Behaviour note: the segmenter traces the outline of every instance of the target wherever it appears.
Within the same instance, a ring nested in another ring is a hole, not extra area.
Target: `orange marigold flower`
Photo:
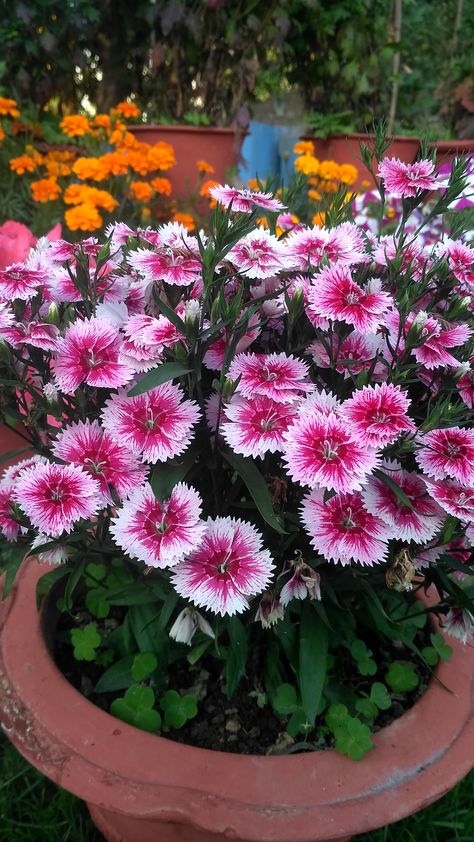
[[[329,160],[323,160],[320,164],[319,170],[319,174],[323,179],[328,180],[340,179],[340,167],[335,161]]]
[[[0,142],[4,140],[5,136],[6,136],[4,131],[2,127],[0,125]]]
[[[350,164],[344,164],[340,166],[339,178],[341,182],[348,185],[352,185],[356,180],[358,175],[358,171],[356,167]]]
[[[148,182],[144,181],[132,181],[130,184],[130,190],[132,197],[138,201],[149,202],[153,195],[153,188]]]
[[[84,203],[68,209],[65,213],[65,220],[68,227],[71,231],[79,230],[84,231],[92,231],[101,227],[103,222],[102,218],[95,206],[88,203]]]
[[[118,151],[107,153],[98,160],[101,162],[102,172],[107,174],[103,176],[106,177],[109,175],[114,175],[114,176],[127,174],[128,170],[128,164],[127,153],[123,150],[116,150]]]
[[[215,172],[215,170],[213,166],[205,161],[201,159],[200,159],[196,161],[196,166],[199,172],[202,173],[206,173],[211,174]]]
[[[149,171],[160,170],[168,170],[176,164],[176,161],[173,147],[170,144],[160,141],[152,146],[149,146],[147,153],[147,163]]]
[[[118,150],[125,149],[135,149],[140,148],[140,142],[136,138],[130,131],[122,133],[120,142],[116,144]]]
[[[150,182],[154,190],[159,194],[169,196],[172,194],[172,184],[170,180],[166,178],[162,177],[156,177]]]
[[[71,167],[68,165],[59,161],[46,161],[45,166],[49,175],[53,177],[67,176],[71,174]]]
[[[141,110],[136,104],[131,102],[124,101],[117,104],[112,110],[119,113],[126,118],[137,118],[141,116]]]
[[[319,191],[312,189],[311,188],[308,192],[308,196],[311,200],[315,201],[319,201],[321,198],[321,194]]]
[[[324,225],[326,215],[324,212],[321,212],[314,214],[311,221],[313,225],[315,225],[319,227],[323,227]]]
[[[219,186],[220,182],[213,180],[207,180],[202,183],[200,190],[200,195],[208,198],[210,189],[214,187]]]
[[[15,158],[12,158],[9,163],[10,169],[20,175],[24,174],[26,172],[32,172],[36,169],[36,165],[34,159],[28,155],[24,154]]]
[[[255,191],[260,191],[260,187],[257,180],[253,178],[248,180],[247,185],[250,190]]]
[[[57,199],[61,193],[61,189],[54,178],[46,178],[30,183],[33,201],[43,203]]]
[[[72,166],[72,170],[77,177],[82,180],[89,179],[96,181],[101,181],[108,177],[110,170],[106,160],[107,156],[102,156],[102,158],[86,157],[82,157],[77,159]]]
[[[266,229],[270,228],[269,227],[269,224],[267,218],[265,217],[261,217],[256,219],[256,221],[258,225]]]
[[[70,137],[83,136],[90,132],[90,124],[88,118],[82,115],[71,115],[63,118],[63,119],[60,123],[60,127],[63,133],[64,134]]]
[[[309,141],[298,141],[293,148],[293,152],[298,155],[309,155],[314,156],[314,152],[315,150],[313,142]]]
[[[146,207],[143,207],[141,211],[141,215],[143,220],[148,220],[151,216],[151,212],[150,208]]]
[[[188,231],[192,231],[195,229],[196,225],[194,217],[191,214],[182,212],[175,212],[173,215],[173,221],[180,223],[186,227]]]
[[[4,116],[19,117],[20,113],[16,100],[9,98],[0,97],[0,116]]]
[[[313,156],[308,154],[305,154],[295,159],[295,171],[307,175],[314,175],[318,174],[320,165],[318,159]]]
[[[95,116],[91,121],[90,125],[94,128],[103,128],[109,131],[111,123],[110,115],[100,113]]]

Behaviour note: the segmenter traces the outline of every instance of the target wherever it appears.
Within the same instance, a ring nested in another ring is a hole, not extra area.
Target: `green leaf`
[[[224,457],[238,474],[244,482],[254,501],[262,517],[274,530],[280,534],[287,534],[283,528],[278,517],[274,511],[271,496],[268,488],[260,471],[253,460],[227,450],[222,451]]]
[[[213,641],[210,639],[206,639],[208,640],[203,641],[195,646],[187,653],[186,658],[190,665],[194,665],[203,655],[207,650]]]
[[[153,706],[155,702],[155,694],[151,688],[138,685],[132,685],[126,692],[123,698],[120,698],[113,701],[110,708],[110,712],[115,716],[130,724],[149,732],[155,732],[159,730],[161,725],[161,717],[158,711],[154,710]]]
[[[248,639],[246,629],[238,617],[234,616],[226,618],[225,624],[230,640],[230,645],[227,654],[224,672],[227,698],[231,698],[245,672],[248,649]]]
[[[379,469],[375,469],[373,473],[376,477],[386,484],[388,488],[392,491],[403,504],[403,505],[414,511],[414,507],[410,500],[401,487],[388,475]]]
[[[138,396],[166,382],[190,373],[193,369],[184,367],[181,363],[171,362],[167,363],[163,363],[156,368],[144,375],[127,393],[129,397]]]
[[[378,713],[378,708],[374,702],[369,699],[368,697],[358,699],[355,706],[357,711],[363,715],[367,719],[372,721],[377,717]]]
[[[430,638],[432,645],[438,654],[441,660],[445,661],[445,662],[449,661],[452,655],[453,651],[452,647],[447,644],[444,638],[441,634],[437,633],[431,633]]]
[[[412,665],[408,663],[399,662],[395,662],[390,665],[385,677],[386,682],[394,692],[400,693],[412,691],[418,686],[419,678]]]
[[[336,728],[341,726],[349,715],[348,713],[348,709],[344,704],[331,703],[325,716],[325,722],[329,729],[334,732]]]
[[[19,547],[11,548],[9,547],[4,553],[0,565],[0,572],[5,574],[3,584],[3,593],[2,598],[5,599],[9,594],[19,568],[25,556],[25,551],[24,547]]]
[[[274,696],[271,700],[272,705],[276,713],[283,715],[288,715],[294,713],[300,706],[298,702],[297,694],[293,685],[287,683],[283,683],[278,687]]]
[[[356,662],[359,673],[364,676],[373,675],[377,672],[377,666],[375,662],[372,658],[372,654],[371,650],[367,648],[366,644],[361,639],[355,639],[351,644],[350,650],[352,656]]]
[[[95,687],[95,691],[99,693],[106,692],[115,692],[119,690],[127,689],[133,682],[131,674],[131,669],[135,655],[128,655],[113,663],[103,674],[98,681]]]
[[[131,670],[131,674],[134,681],[141,681],[149,677],[155,670],[158,664],[156,657],[152,652],[145,653],[136,654],[134,658]]]
[[[437,651],[433,647],[429,646],[421,649],[421,654],[425,661],[428,666],[432,667],[437,665],[439,658]]]
[[[327,670],[328,632],[326,624],[322,621],[313,604],[306,601],[303,605],[300,627],[299,654],[299,685],[302,702],[302,706],[311,725],[314,725],[315,720],[320,703],[326,679]]]
[[[156,605],[131,605],[128,614],[134,635],[137,641],[138,647],[142,653],[152,652],[158,657],[158,662],[165,661],[164,654],[168,645],[168,636],[163,630],[159,628],[160,610]]]
[[[110,605],[106,599],[107,593],[106,588],[95,587],[88,591],[85,598],[85,605],[87,609],[92,615],[98,619],[104,619],[110,614]]]
[[[152,470],[150,482],[153,492],[156,498],[161,501],[170,496],[171,492],[177,483],[182,481],[196,460],[197,454],[193,448],[188,448],[184,454],[176,458],[165,463],[161,463]]]
[[[373,703],[381,710],[386,710],[390,708],[392,704],[391,698],[385,685],[380,682],[374,682],[371,687],[370,698]]]
[[[196,716],[197,712],[197,702],[196,697],[190,694],[182,695],[173,690],[169,690],[164,695],[160,703],[165,715],[165,723],[168,727],[177,728],[182,728],[188,720]]]
[[[5,452],[0,455],[0,464],[24,454],[29,453],[31,454],[31,448],[27,447],[21,449],[13,450]]]
[[[336,742],[335,747],[339,753],[346,754],[353,760],[360,760],[373,747],[373,743],[369,727],[355,717],[347,717],[341,726],[337,727],[334,732]]]
[[[96,623],[91,623],[82,628],[71,629],[71,641],[74,648],[73,652],[75,660],[81,660],[90,661],[94,660],[96,653],[96,649],[101,645],[101,637],[97,630]]]
[[[84,579],[86,586],[90,588],[97,587],[101,584],[102,580],[106,577],[107,567],[103,564],[88,563],[85,568],[85,575]]]
[[[305,713],[302,708],[298,708],[291,716],[286,727],[287,732],[290,736],[295,737],[300,733],[307,734],[309,730],[311,730],[311,725],[308,721]]]
[[[56,567],[41,577],[38,581],[36,587],[36,604],[38,609],[40,608],[42,600],[56,582],[70,574],[71,570],[70,565],[63,564]]]

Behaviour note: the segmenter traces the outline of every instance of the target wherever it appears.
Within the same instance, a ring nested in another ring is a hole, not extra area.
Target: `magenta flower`
[[[293,575],[284,585],[280,593],[280,600],[282,605],[285,606],[293,599],[303,600],[307,597],[318,600],[321,600],[320,577],[319,573],[303,561],[302,558],[297,556],[295,560],[290,563],[290,570],[294,569]],[[284,569],[281,575],[288,571]]]
[[[259,228],[242,237],[236,245],[229,251],[227,258],[241,273],[252,279],[265,279],[279,273],[286,268],[285,251],[281,241],[260,226]]]
[[[20,530],[20,525],[19,520],[15,514],[14,483],[3,480],[0,483],[0,533],[10,541],[13,542],[17,540]]]
[[[447,257],[449,266],[454,275],[459,282],[467,286],[469,290],[474,290],[474,249],[464,243],[457,241],[449,241],[446,245],[443,244],[440,249],[440,254],[444,253]]]
[[[181,243],[181,247],[172,248],[167,246],[159,250],[139,249],[130,253],[128,259],[132,267],[143,275],[147,284],[157,281],[163,281],[170,285],[187,286],[194,283],[200,276],[202,269],[201,262],[194,254],[183,248]]]
[[[411,419],[407,417],[407,411],[410,404],[410,400],[399,386],[384,383],[373,386],[365,386],[361,389],[354,392],[351,398],[344,402],[340,411],[342,416],[350,426],[354,428],[361,442],[371,447],[383,447],[394,442],[402,432],[412,432],[416,430],[416,426]]]
[[[432,161],[426,159],[410,164],[406,164],[395,158],[384,158],[380,164],[378,174],[382,177],[386,191],[394,197],[406,198],[416,196],[421,190],[436,190],[443,185],[434,172],[434,165]]]
[[[315,489],[304,498],[301,516],[306,529],[310,537],[312,546],[328,560],[346,565],[353,561],[365,565],[372,565],[385,561],[388,549],[387,542],[390,535],[383,521],[369,512],[364,506],[360,492],[335,495],[325,502],[323,490]]]
[[[474,521],[474,489],[464,487],[454,480],[433,480],[423,477],[425,483],[429,494],[447,513],[456,517],[463,521],[468,522]]]
[[[420,280],[423,274],[430,262],[430,256],[425,251],[423,245],[417,242],[410,242],[405,245],[401,254],[399,254],[399,243],[396,237],[392,235],[387,235],[382,237],[374,243],[373,256],[374,261],[380,266],[386,267],[392,262],[397,260],[399,267],[398,271],[409,273],[412,278],[416,281]]]
[[[447,633],[458,639],[465,644],[469,641],[474,640],[474,616],[469,610],[454,606],[448,610],[444,624],[444,627]]]
[[[96,256],[102,247],[97,238],[90,237],[78,243],[70,243],[63,239],[57,239],[49,246],[48,253],[52,259],[59,263],[73,260],[78,255],[82,252],[89,256]]]
[[[384,321],[384,316],[393,304],[392,297],[381,289],[381,281],[377,279],[370,280],[364,288],[353,281],[349,267],[344,264],[336,264],[322,270],[320,274],[314,278],[314,284],[308,290],[308,301],[318,315],[334,320],[342,321],[353,326],[361,333],[375,333]]]
[[[120,498],[128,497],[134,489],[144,481],[148,468],[139,462],[137,456],[114,441],[110,435],[102,429],[98,421],[74,422],[60,432],[53,447],[53,454],[65,462],[79,466],[92,475],[99,485],[102,505],[110,505],[114,503],[110,488],[111,486]]]
[[[134,491],[128,500],[124,502],[116,517],[111,521],[111,532],[116,542],[125,552],[150,566],[162,568],[172,566],[183,560],[186,555],[200,547],[207,525],[200,519],[201,511],[201,499],[197,491],[180,482],[173,489],[169,498],[162,501],[157,500],[150,485],[146,483]]]
[[[21,263],[17,263],[5,269],[0,269],[0,301],[9,302],[16,299],[27,301],[34,297],[47,282],[47,275],[42,271],[30,268]]]
[[[142,455],[145,460],[153,463],[166,460],[180,454],[185,450],[192,438],[191,430],[199,417],[198,404],[184,398],[184,393],[179,387],[167,382],[144,394],[134,397],[129,397],[122,391],[108,400],[102,414],[103,425],[113,439],[136,454]]]
[[[285,435],[284,458],[287,464],[287,471],[291,478],[299,483],[313,487],[318,486],[341,493],[360,489],[369,475],[377,465],[376,451],[363,444],[347,423],[332,413],[326,415],[314,409],[303,409]]]
[[[223,616],[243,612],[248,606],[248,598],[264,590],[270,581],[273,565],[270,553],[262,548],[262,536],[252,524],[228,517],[207,520],[207,529],[200,546],[187,560],[174,567],[172,580],[177,592],[182,596],[189,599],[199,607],[204,607]]]
[[[340,416],[341,401],[331,392],[327,392],[323,390],[313,393],[302,401],[298,406],[298,414],[301,418],[304,414],[317,412],[327,416],[331,415]]]
[[[331,229],[320,228],[316,226],[294,231],[285,241],[288,264],[295,270],[306,271],[319,267],[324,257],[333,263],[337,261],[344,264],[358,264],[367,260],[364,241],[359,228],[352,223],[348,222]]]
[[[436,479],[453,479],[458,481],[461,485],[469,487],[474,485],[474,430],[457,427],[452,427],[433,430],[423,435],[420,439],[422,446],[415,456],[419,466],[427,475]]]
[[[70,533],[77,520],[94,516],[100,506],[99,485],[91,476],[78,466],[40,462],[23,470],[17,480],[14,492],[14,498],[35,528],[53,537],[58,537],[64,532]]]
[[[214,186],[209,191],[210,195],[218,202],[227,208],[232,202],[232,211],[237,212],[250,213],[257,207],[261,208],[267,211],[274,212],[281,210],[285,207],[279,200],[274,198],[271,193],[266,193],[258,191],[254,192],[247,189],[240,189],[231,187],[227,184]]]
[[[379,518],[389,527],[389,537],[395,538],[402,541],[415,541],[419,543],[429,542],[442,526],[444,518],[441,510],[437,503],[429,496],[423,479],[416,473],[403,470],[398,463],[386,461],[382,467],[384,472],[401,490],[410,503],[408,506],[398,494],[381,479],[377,477],[371,477],[363,492],[364,505],[370,513]]]
[[[228,377],[233,380],[240,379],[237,391],[245,397],[250,399],[257,395],[262,395],[270,398],[278,403],[290,403],[301,398],[304,393],[312,391],[313,385],[308,378],[309,370],[307,364],[291,355],[281,354],[264,354],[242,353],[236,356],[232,362],[228,372]]]
[[[57,342],[59,335],[59,331],[57,327],[48,323],[30,321],[26,324],[22,323],[17,323],[8,327],[0,327],[0,337],[10,344],[13,347],[17,348],[26,344],[47,351],[52,351],[56,350]]]
[[[297,414],[292,404],[278,403],[267,396],[257,395],[252,399],[247,399],[237,396],[225,407],[225,413],[228,420],[220,426],[220,430],[225,440],[235,452],[245,456],[262,457],[267,452],[274,452],[283,448],[283,435]]]
[[[447,323],[425,313],[421,312],[417,314],[410,314],[405,323],[405,336],[413,325],[418,325],[421,343],[411,351],[418,363],[429,370],[442,366],[458,366],[459,362],[447,349],[462,345],[472,336],[472,331],[465,323],[453,324]],[[396,314],[392,319],[394,325],[399,322]]]
[[[364,335],[353,329],[347,337],[340,342],[335,350],[336,357],[333,361],[333,366],[345,379],[358,374],[362,371],[371,369],[379,354],[380,348],[380,338],[372,335]],[[332,367],[327,348],[321,340],[316,340],[309,345],[307,350],[312,356],[315,362],[319,367],[326,368]],[[372,378],[376,380],[383,380],[386,376],[387,368],[378,360],[373,368]]]
[[[123,385],[129,381],[133,375],[133,370],[119,361],[119,353],[122,341],[118,328],[101,318],[92,318],[87,320],[74,322],[67,330],[64,337],[57,342],[57,355],[55,363],[55,375],[58,387],[65,393],[72,393],[84,382],[93,387],[115,388]]]
[[[457,384],[458,391],[461,398],[469,409],[474,409],[474,368],[471,367],[460,379]],[[474,358],[470,358],[470,364],[474,363]]]

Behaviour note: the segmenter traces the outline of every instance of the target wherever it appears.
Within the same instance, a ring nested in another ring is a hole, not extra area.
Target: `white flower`
[[[184,643],[190,646],[193,636],[198,629],[213,639],[215,638],[212,628],[206,619],[196,610],[190,607],[186,607],[179,614],[169,632],[169,636],[176,641],[180,643]]]

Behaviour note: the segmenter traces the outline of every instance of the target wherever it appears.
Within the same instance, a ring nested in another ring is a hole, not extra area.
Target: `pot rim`
[[[136,131],[147,133],[151,132],[155,133],[160,132],[170,133],[174,132],[186,134],[208,134],[219,135],[244,136],[248,134],[248,130],[237,128],[239,127],[220,127],[211,125],[207,126],[196,126],[181,124],[149,124],[143,125],[137,124],[129,125],[127,130],[133,134]]]
[[[57,783],[94,805],[137,818],[178,822],[252,842],[312,842],[352,835],[388,824],[426,806],[447,791],[472,768],[472,745],[474,741],[474,649],[450,638],[453,654],[450,662],[438,665],[437,676],[450,690],[434,680],[414,707],[374,736],[374,750],[358,763],[331,751],[285,756],[238,755],[192,747],[138,730],[103,711],[82,696],[59,671],[49,655],[41,630],[41,616],[35,608],[36,581],[51,568],[32,559],[23,565],[0,616],[0,704],[4,728],[11,741],[30,762]]]

